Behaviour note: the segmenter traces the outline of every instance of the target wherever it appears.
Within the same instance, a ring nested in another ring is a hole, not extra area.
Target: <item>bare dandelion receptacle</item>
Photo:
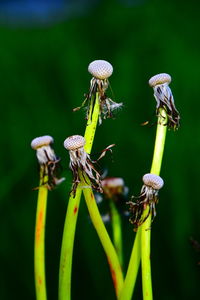
[[[104,60],[95,60],[89,64],[88,68],[89,74],[90,72],[92,76],[98,79],[103,80],[108,78],[112,75],[113,71],[113,69],[112,65],[108,62]]]
[[[41,177],[42,181],[41,185],[45,185],[47,186],[50,191],[66,179],[64,178],[58,178],[58,174],[57,174],[60,167],[60,158],[58,158],[55,154],[54,150],[52,149],[51,144],[54,142],[53,137],[49,136],[50,135],[47,135],[43,136],[37,137],[32,140],[31,145],[32,149],[36,150],[36,155],[39,163],[41,167]],[[47,182],[45,179],[47,176]]]
[[[156,210],[155,206],[158,202],[158,194],[159,190],[163,187],[164,183],[163,179],[159,176],[154,174],[148,173],[143,176],[143,185],[139,196],[137,197],[133,196],[132,199],[137,201],[134,201],[136,202],[130,201],[126,203],[129,205],[129,210],[132,215],[131,216],[129,220],[133,224],[136,231],[138,227],[145,222],[151,212],[152,216],[152,222],[156,215]],[[144,216],[144,212],[148,207],[148,211]]]
[[[161,108],[165,109],[166,112],[168,116],[168,120],[167,124],[169,128],[171,128],[175,130],[178,129],[180,120],[180,116],[175,106],[173,95],[169,85],[171,82],[171,77],[169,74],[165,73],[160,73],[150,78],[149,83],[149,85],[153,88],[154,92],[154,96],[156,100],[157,104],[156,109],[157,114],[159,114],[159,109]]]
[[[109,177],[102,180],[102,186],[104,193],[107,198],[112,199],[116,201],[118,201],[118,197],[119,199],[123,194],[125,185],[124,182],[123,178],[117,177]]]
[[[78,135],[74,135],[65,139],[64,143],[64,147],[69,151],[70,159],[70,168],[72,171],[73,175],[73,179],[72,192],[75,198],[76,190],[78,185],[81,181],[81,175],[87,185],[88,184],[89,184],[86,179],[86,174],[91,181],[91,186],[95,189],[100,192],[102,192],[101,181],[99,172],[96,170],[90,158],[90,156],[84,149],[85,142],[85,138],[82,136]]]
[[[143,181],[144,185],[148,186],[155,190],[159,190],[163,187],[164,183],[163,179],[160,176],[149,173],[148,173],[144,175],[142,179],[143,179]]]
[[[86,101],[88,105],[87,110],[87,114],[86,118],[88,119],[89,117],[89,113],[91,104],[92,104],[94,108],[95,103],[94,98],[95,100],[98,93],[98,99],[100,107],[99,118],[99,124],[101,124],[103,119],[111,118],[115,115],[113,114],[115,110],[115,112],[122,107],[122,103],[117,103],[115,102],[106,95],[106,91],[109,87],[109,83],[108,78],[112,75],[113,71],[113,69],[112,65],[108,62],[104,60],[95,60],[89,64],[88,69],[89,73],[93,76],[90,82],[90,87],[89,92],[86,96],[86,99],[85,99],[80,107],[74,109],[75,111],[78,110],[85,105]]]

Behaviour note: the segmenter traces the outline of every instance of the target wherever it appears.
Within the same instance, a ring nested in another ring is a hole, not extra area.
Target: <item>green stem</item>
[[[64,227],[62,242],[61,251],[60,261],[59,280],[59,300],[71,300],[71,283],[72,263],[74,242],[76,227],[77,220],[80,202],[82,191],[81,184],[79,184],[77,188],[76,194],[74,198],[70,196],[68,204]],[[89,115],[85,132],[85,141],[86,139],[85,149],[87,153],[90,153],[92,148],[95,133],[99,115],[99,96],[96,92],[96,98],[92,100],[89,112]],[[95,101],[94,108],[93,107],[93,101]]]
[[[120,261],[121,267],[123,267],[123,257],[122,240],[122,235],[121,222],[121,218],[117,208],[115,204],[112,199],[109,199],[110,208],[111,214],[111,220],[113,236],[113,242]]]
[[[96,93],[95,103],[94,106],[94,110],[93,107],[93,100],[94,102],[93,98],[92,101],[89,113],[89,117],[87,123],[85,133],[84,135],[86,142],[84,149],[89,155],[91,152],[92,147],[96,130],[96,126],[97,127],[100,110],[99,99],[99,95],[100,94]]]
[[[47,299],[46,290],[45,267],[45,230],[46,214],[47,202],[48,190],[46,186],[45,185],[40,185],[39,188],[37,204],[36,216],[35,231],[34,254],[34,267],[35,277],[36,299],[39,300],[45,300]],[[41,177],[43,173],[43,167],[41,167],[40,176]],[[41,180],[40,179],[40,184],[41,184]]]
[[[138,271],[139,268],[141,255],[140,256],[141,250],[141,233],[140,235],[141,228],[139,228],[137,233],[135,239],[133,246],[127,272],[125,279],[123,288],[119,298],[119,300],[127,300],[132,299],[132,296],[135,285],[136,280]]]
[[[141,250],[142,272],[142,278],[143,300],[152,300],[153,298],[152,286],[151,273],[150,250],[151,230],[151,213],[146,221],[141,225]],[[164,149],[167,129],[167,115],[165,109],[160,109],[159,113],[155,143],[153,159],[150,173],[157,175],[159,175],[161,167]]]
[[[150,245],[151,229],[150,231],[151,223],[151,214],[144,223],[139,228],[136,235],[130,259],[127,273],[125,279],[124,286],[122,292],[120,296],[120,300],[131,300],[134,288],[139,267],[141,255],[142,257],[142,273],[143,295],[144,299],[148,300],[152,299],[151,269],[150,260]],[[151,169],[151,174],[159,175],[161,167],[164,149],[166,133],[167,129],[167,115],[165,109],[160,109],[159,114],[157,125],[156,137],[154,149],[153,159]]]
[[[120,264],[117,255],[116,251],[111,241],[103,222],[96,203],[93,192],[91,188],[84,188],[83,191],[88,209],[92,222],[96,230],[103,247],[107,257],[113,281],[115,290],[117,297],[119,297],[121,291],[123,286],[123,276]],[[89,180],[87,177],[87,182],[89,182]]]
[[[74,199],[73,196],[70,196],[68,204],[65,222],[64,227],[62,244],[60,261],[59,278],[59,299],[61,300],[65,299],[67,300],[71,299],[71,277],[72,263],[74,243],[75,234],[77,219],[79,208],[82,190],[78,185],[76,192],[76,195]]]

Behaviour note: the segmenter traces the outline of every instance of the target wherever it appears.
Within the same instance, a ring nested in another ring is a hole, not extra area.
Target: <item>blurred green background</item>
[[[62,2],[64,9],[47,20],[40,15],[38,19],[25,11],[26,18],[6,17],[1,6],[0,51],[1,140],[0,221],[1,238],[0,249],[0,299],[35,299],[33,264],[34,229],[37,191],[31,191],[38,183],[38,171],[35,153],[30,146],[31,140],[37,136],[49,134],[55,138],[54,148],[57,154],[62,158],[63,174],[67,179],[60,187],[49,194],[46,233],[46,258],[48,299],[57,300],[58,267],[62,233],[69,192],[71,185],[71,174],[68,170],[69,157],[63,146],[63,141],[68,135],[83,134],[85,126],[84,111],[73,113],[72,109],[80,105],[88,91],[91,76],[87,71],[88,64],[95,59],[105,59],[112,63],[114,72],[110,80],[114,94],[113,99],[124,104],[116,119],[104,121],[97,131],[93,153],[97,153],[111,143],[116,143],[112,162],[109,154],[101,163],[101,167],[109,170],[108,175],[123,177],[129,189],[129,196],[139,193],[142,184],[141,177],[150,170],[156,127],[141,127],[141,123],[152,118],[155,111],[155,102],[152,89],[147,85],[150,76],[163,72],[171,74],[173,80],[170,86],[174,95],[176,106],[181,115],[181,126],[178,132],[168,131],[161,175],[165,181],[165,185],[160,194],[160,201],[157,207],[157,216],[152,227],[152,274],[154,290],[154,299],[197,299],[199,292],[200,268],[200,254],[193,249],[190,242],[190,237],[200,241],[199,217],[200,213],[199,191],[200,145],[199,130],[200,126],[199,109],[199,72],[200,68],[199,3],[193,0],[186,2],[176,0],[162,1],[104,1],[74,1],[74,7],[67,6],[67,1]],[[79,217],[75,245],[73,272],[72,299],[115,299],[109,271],[103,250],[89,219],[84,201],[82,201]],[[134,238],[132,228],[127,219],[123,218],[123,231],[126,269]],[[133,299],[142,299],[140,279]]]

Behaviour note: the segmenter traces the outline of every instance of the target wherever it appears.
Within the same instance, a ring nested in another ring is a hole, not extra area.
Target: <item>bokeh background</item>
[[[0,299],[35,299],[33,264],[34,229],[37,193],[31,189],[38,185],[38,168],[34,151],[29,147],[33,137],[48,134],[55,138],[54,149],[62,159],[63,171],[66,181],[57,189],[49,193],[46,233],[46,258],[48,299],[57,300],[58,269],[62,232],[71,182],[71,174],[68,170],[69,156],[63,146],[63,140],[70,135],[84,133],[85,123],[85,111],[72,112],[73,108],[79,106],[88,90],[91,77],[87,70],[88,64],[95,59],[105,59],[112,63],[114,72],[110,80],[113,91],[110,95],[115,100],[124,103],[124,107],[118,114],[116,120],[107,120],[98,128],[92,153],[97,153],[111,143],[116,143],[112,160],[109,154],[101,161],[102,170],[108,170],[108,176],[122,176],[129,189],[129,197],[133,194],[138,194],[142,185],[141,176],[150,170],[156,127],[141,127],[141,122],[154,119],[155,103],[152,90],[148,85],[148,79],[153,75],[163,72],[170,73],[173,79],[171,85],[177,107],[181,115],[181,126],[178,132],[168,131],[161,175],[165,181],[165,185],[160,194],[160,200],[157,210],[158,214],[152,226],[152,274],[155,300],[196,299],[199,295],[200,265],[200,253],[193,248],[190,242],[190,238],[200,241],[199,217],[200,213],[199,182],[200,159],[199,77],[200,64],[199,7],[196,1],[120,0],[97,1],[92,0],[0,1],[0,79],[1,121],[0,240]],[[80,211],[75,244],[72,293],[73,299],[115,299],[109,271],[104,253],[91,223],[83,199]],[[131,224],[123,216],[123,227],[125,262],[126,269],[134,238]],[[142,299],[140,278],[133,299]],[[110,233],[111,224],[106,224]]]

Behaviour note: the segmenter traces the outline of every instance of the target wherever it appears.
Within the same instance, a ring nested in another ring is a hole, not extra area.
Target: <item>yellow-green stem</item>
[[[45,300],[47,299],[46,290],[45,267],[45,232],[46,212],[47,202],[48,190],[46,186],[45,185],[41,185],[39,187],[37,205],[36,216],[35,231],[34,254],[34,267],[35,277],[36,299],[38,300]],[[40,176],[41,177],[42,177],[43,171],[43,167],[41,167]],[[41,184],[42,180],[40,180],[40,184]],[[44,179],[47,180],[47,177]]]
[[[150,249],[151,231],[151,213],[146,221],[141,225],[141,251],[142,273],[142,282],[143,296],[143,300],[152,300],[153,298],[152,286],[151,273]],[[161,167],[164,149],[167,129],[167,114],[164,109],[160,109],[159,114],[157,128],[155,144],[154,149],[153,159],[150,173],[157,175],[159,175]]]
[[[93,109],[93,103],[91,103],[91,105],[89,113],[89,117],[87,123],[85,133],[84,135],[86,142],[84,149],[89,155],[91,152],[92,147],[96,130],[97,125],[100,111],[99,96],[99,95],[100,94],[96,93],[95,103]],[[92,101],[94,101],[93,98]]]
[[[88,209],[92,222],[96,230],[107,257],[112,277],[116,294],[118,298],[119,296],[123,286],[123,276],[121,268],[117,254],[108,234],[103,222],[96,203],[92,189],[88,187],[88,188],[83,189],[83,191]],[[89,182],[89,180],[87,177],[87,182]]]
[[[141,235],[140,233],[141,229],[139,226],[138,232],[137,232],[133,246],[127,272],[126,275],[123,288],[119,298],[119,300],[128,300],[132,299],[132,296],[135,285],[136,280],[140,263],[141,253]]]
[[[69,199],[66,216],[64,227],[62,244],[60,261],[59,278],[59,300],[64,300],[62,299],[70,300],[71,298],[71,277],[72,263],[74,243],[75,234],[77,219],[79,208],[82,190],[78,185],[75,198],[71,195]]]
[[[62,241],[60,261],[59,280],[59,297],[58,295],[59,300],[71,300],[71,283],[72,263],[74,242],[76,227],[77,220],[80,202],[82,191],[82,184],[80,183],[77,188],[76,194],[74,198],[70,196],[68,204],[66,216],[65,221]],[[90,154],[92,147],[95,133],[99,115],[99,97],[98,92],[95,97],[91,100],[91,104],[88,116],[88,119],[84,136],[86,141],[85,147],[85,151]],[[93,101],[95,101],[94,108],[93,107]]]
[[[131,300],[134,288],[139,267],[141,255],[142,257],[142,274],[143,296],[144,300],[149,300],[153,298],[152,291],[151,274],[150,255],[151,219],[151,214],[144,223],[140,226],[138,230],[135,238],[127,273],[125,279],[124,286],[122,292],[120,296],[120,300]],[[164,109],[160,109],[159,112],[154,150],[153,159],[151,169],[151,174],[159,175],[161,167],[164,149],[166,133],[167,129],[167,123],[168,117]],[[146,214],[146,211],[143,213]]]
[[[121,266],[123,269],[123,256],[122,237],[122,233],[121,222],[121,218],[117,208],[113,200],[111,199],[109,199],[110,208],[111,216],[111,221],[113,236],[113,241],[116,251],[118,255]]]

